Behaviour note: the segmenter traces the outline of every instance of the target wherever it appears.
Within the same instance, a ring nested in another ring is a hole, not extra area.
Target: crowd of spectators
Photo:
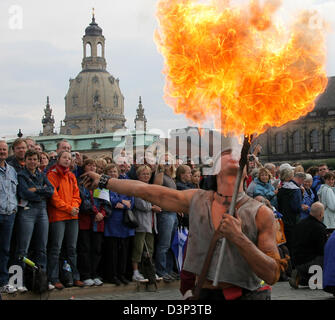
[[[114,160],[111,155],[95,159],[71,150],[71,145],[65,140],[58,142],[56,151],[44,152],[44,146],[31,139],[18,138],[12,145],[13,155],[8,158],[8,144],[0,140],[0,184],[1,188],[0,219],[0,292],[12,293],[18,291],[27,291],[24,280],[21,287],[16,288],[9,283],[9,266],[16,264],[25,267],[20,257],[29,257],[47,273],[50,290],[73,286],[100,286],[105,282],[117,285],[126,285],[131,281],[148,281],[141,272],[141,259],[146,249],[155,263],[156,279],[171,282],[181,278],[171,246],[179,225],[188,228],[188,216],[180,212],[169,212],[143,199],[126,196],[105,189],[88,190],[83,185],[80,177],[84,172],[92,171],[118,179],[131,179],[179,190],[210,188],[210,177],[202,176],[202,168],[189,161],[185,163],[167,153],[157,159],[153,154],[137,155],[133,164],[124,152]],[[335,287],[335,264],[329,257],[334,256],[331,235],[335,227],[335,174],[324,164],[306,169],[300,164],[262,164],[257,157],[260,148],[256,147],[255,152],[248,157],[248,172],[245,181],[245,190],[248,195],[263,203],[273,210],[276,219],[278,248],[282,256],[290,255],[290,269],[280,278],[296,289],[300,285],[308,285],[309,267],[316,264],[323,267],[324,261],[331,261],[332,266],[327,262],[324,287],[332,294]],[[123,217],[127,210],[132,210],[138,219],[138,228],[132,228],[124,224]],[[64,277],[63,272],[69,265],[72,279]],[[328,248],[326,257],[324,251],[327,243]]]
[[[0,220],[0,287],[2,292],[10,293],[27,291],[24,277],[22,286],[15,287],[9,283],[9,267],[15,264],[26,268],[21,258],[26,257],[32,260],[47,273],[50,290],[73,286],[101,286],[104,282],[127,285],[131,281],[148,281],[141,273],[140,268],[144,247],[154,259],[156,268],[156,279],[170,282],[179,279],[178,269],[171,248],[172,241],[183,213],[165,212],[157,206],[138,198],[130,197],[107,190],[88,190],[83,185],[80,177],[84,172],[92,171],[119,179],[135,179],[147,183],[154,183],[177,189],[178,184],[184,188],[199,188],[200,180],[200,171],[192,166],[180,165],[176,181],[177,164],[169,155],[163,156],[157,162],[153,155],[146,155],[133,164],[123,151],[116,159],[111,156],[95,159],[71,150],[71,145],[65,140],[58,142],[56,151],[44,152],[44,145],[36,144],[33,139],[17,138],[12,145],[13,156],[8,157],[8,144],[4,141],[0,142],[1,205]],[[132,210],[137,217],[139,225],[136,229],[124,225],[123,216],[126,210]],[[63,273],[69,265],[72,277],[65,277]]]
[[[278,166],[272,163],[261,164],[255,154],[249,164],[247,182],[247,194],[267,204],[275,213],[281,224],[281,230],[285,238],[278,241],[279,250],[282,256],[290,255],[290,263],[286,274],[282,275],[281,279],[289,281],[290,286],[296,289],[300,286],[309,286],[310,270],[311,266],[320,266],[323,271],[323,287],[327,292],[335,293],[335,262],[329,259],[330,253],[328,248],[327,259],[325,257],[325,250],[327,242],[335,236],[335,193],[335,172],[329,169],[327,164],[322,163],[305,169],[300,163],[291,164],[285,163]]]

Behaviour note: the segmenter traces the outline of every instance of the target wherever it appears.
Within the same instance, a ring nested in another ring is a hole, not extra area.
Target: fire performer
[[[215,231],[219,239],[224,237],[227,241],[219,276],[219,282],[217,286],[213,285],[214,276],[220,249],[220,245],[216,247],[209,267],[209,271],[201,285],[199,299],[220,299],[224,300],[243,299],[270,299],[270,289],[262,290],[262,280],[271,285],[277,282],[280,276],[280,271],[286,268],[287,260],[280,258],[276,243],[276,227],[273,213],[265,206],[244,194],[242,182],[238,192],[236,208],[239,208],[234,216],[227,214],[234,189],[237,172],[239,168],[239,161],[234,159],[232,155],[233,138],[223,138],[221,153],[217,156],[216,167],[216,176],[217,190],[207,191],[194,189],[183,191],[179,191],[156,185],[149,185],[138,181],[118,180],[91,172],[85,174],[83,178],[85,186],[89,188],[107,188],[115,192],[132,196],[138,197],[157,205],[165,210],[189,214],[190,221],[189,240],[184,269],[197,275],[198,281]]]

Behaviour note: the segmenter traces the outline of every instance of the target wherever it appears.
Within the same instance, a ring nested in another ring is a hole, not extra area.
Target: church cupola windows
[[[82,65],[83,70],[106,70],[106,66],[107,66],[105,58],[105,38],[102,33],[102,30],[95,21],[95,16],[93,11],[92,21],[85,31],[85,34],[83,38],[83,49],[84,51]]]
[[[114,108],[118,108],[119,104],[119,98],[117,94],[115,94],[113,98],[114,104],[113,102]]]

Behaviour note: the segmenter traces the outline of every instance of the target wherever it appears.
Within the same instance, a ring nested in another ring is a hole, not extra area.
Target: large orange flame
[[[166,76],[165,101],[178,113],[184,113],[186,117],[199,124],[210,117],[214,117],[216,128],[221,130],[223,134],[247,135],[264,133],[269,127],[280,126],[292,120],[296,120],[313,110],[316,98],[325,90],[328,81],[325,70],[326,55],[325,42],[325,29],[312,23],[315,12],[302,12],[295,22],[287,30],[281,25],[274,23],[274,15],[282,3],[278,0],[266,1],[262,4],[255,0],[249,2],[247,6],[231,6],[227,0],[218,0],[206,3],[188,0],[159,0],[157,14],[159,27],[155,35],[155,41],[165,60],[164,72]]]

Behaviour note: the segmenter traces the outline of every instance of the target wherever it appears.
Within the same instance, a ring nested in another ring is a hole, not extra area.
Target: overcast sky
[[[126,124],[128,128],[133,129],[139,96],[141,96],[147,119],[149,129],[160,128],[165,134],[171,129],[193,125],[182,115],[175,115],[171,108],[165,104],[163,98],[164,76],[162,75],[163,59],[157,50],[153,40],[153,34],[157,26],[155,15],[157,0],[4,0],[0,0],[0,74],[1,78],[0,93],[0,137],[17,135],[19,127],[25,135],[38,135],[42,128],[41,120],[46,101],[46,96],[50,96],[50,101],[56,121],[56,130],[59,130],[60,121],[65,118],[65,107],[64,98],[68,90],[70,78],[75,78],[80,71],[83,54],[82,49],[82,37],[92,18],[92,7],[95,8],[96,21],[103,30],[106,41],[106,50],[107,70],[115,77],[120,79],[120,87],[125,99],[125,115],[128,120]],[[284,9],[288,15],[298,8],[317,8],[323,17],[329,22],[332,29],[327,41],[328,55],[327,72],[329,76],[335,76],[335,0],[284,0]],[[19,21],[13,19],[13,5],[22,8],[22,28],[16,29],[19,25]]]

